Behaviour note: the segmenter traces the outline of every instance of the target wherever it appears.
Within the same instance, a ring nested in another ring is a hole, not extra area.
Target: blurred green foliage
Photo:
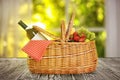
[[[59,28],[60,26],[61,20],[65,19],[65,4],[64,0],[33,0],[33,13],[32,20],[35,22],[41,22],[45,24],[46,24],[47,27],[46,27],[50,32],[52,29],[52,33],[58,34],[59,32],[54,30],[55,28]]]
[[[66,1],[64,0],[33,0],[33,13],[32,18],[33,22],[41,22],[45,24],[46,24],[46,29],[53,33],[57,35],[59,35],[60,31],[60,24],[62,20],[65,20],[67,22],[66,18],[65,14],[66,16],[66,8],[68,12],[68,14],[67,12],[69,18],[71,14],[74,11],[76,15],[74,22],[74,27],[77,29],[82,26],[84,26],[88,28],[94,27],[99,28],[104,27],[104,0],[66,0]],[[99,57],[104,57],[105,51],[105,46],[106,32],[104,31],[99,31],[101,32],[96,32],[96,42],[98,54]],[[65,2],[68,2],[69,5],[67,6]]]

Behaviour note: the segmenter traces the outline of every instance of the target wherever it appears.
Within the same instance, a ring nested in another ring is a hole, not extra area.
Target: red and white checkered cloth
[[[37,61],[41,60],[43,55],[44,54],[47,47],[52,41],[48,40],[32,40],[28,42],[28,43],[21,49],[31,57]]]

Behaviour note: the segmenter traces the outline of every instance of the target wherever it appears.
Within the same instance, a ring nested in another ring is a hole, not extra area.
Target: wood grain
[[[27,64],[27,59],[23,59],[9,58],[0,58],[0,80],[120,80],[120,58],[99,58],[98,63],[98,65],[96,71],[91,73],[85,74],[68,74],[64,75],[56,74],[32,74],[29,70]]]

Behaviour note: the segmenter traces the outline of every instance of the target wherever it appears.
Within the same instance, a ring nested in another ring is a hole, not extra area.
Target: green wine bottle
[[[35,36],[35,34],[39,33],[38,32],[32,28],[29,28],[29,26],[27,26],[21,19],[18,23],[26,32],[28,38],[31,39]]]

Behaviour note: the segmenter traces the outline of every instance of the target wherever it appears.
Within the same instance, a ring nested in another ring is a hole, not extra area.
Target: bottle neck
[[[35,34],[39,32],[37,31],[32,28],[29,27],[31,26],[27,26],[24,22],[20,20],[18,23],[27,33],[27,37],[30,39],[32,39],[35,35]]]
[[[21,19],[18,23],[22,28],[26,30],[27,26],[28,27]]]

